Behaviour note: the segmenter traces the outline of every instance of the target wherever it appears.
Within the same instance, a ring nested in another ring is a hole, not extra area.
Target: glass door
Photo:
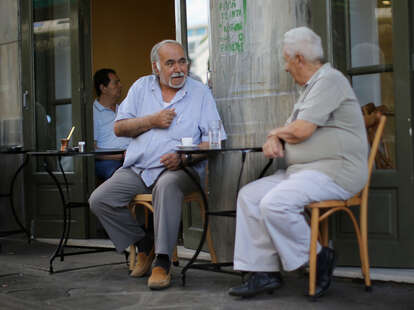
[[[71,27],[70,16],[71,12],[70,1],[42,1],[34,0],[33,5],[33,19],[32,23],[33,37],[34,79],[34,104],[36,141],[34,146],[39,150],[57,150],[60,146],[60,139],[67,136],[72,126],[72,94],[71,71]],[[62,163],[66,172],[73,171],[73,158],[63,158]],[[38,171],[42,171],[42,165],[40,161],[37,166]]]
[[[85,67],[84,60],[91,57],[83,50],[83,42],[89,39],[88,35],[89,31],[83,31],[83,24],[88,25],[89,15],[82,13],[88,10],[88,3],[84,1],[66,0],[33,0],[21,2],[22,21],[22,80],[26,101],[23,113],[25,132],[24,138],[26,148],[41,150],[55,150],[60,148],[60,139],[66,137],[73,125],[75,129],[69,145],[76,145],[79,140],[86,140],[86,125],[88,115],[85,111],[84,98],[88,98],[84,93]],[[38,237],[54,237],[60,234],[62,217],[62,204],[56,187],[44,169],[42,158],[30,160],[31,168],[25,173],[26,202],[30,211],[32,233]],[[88,183],[86,161],[63,157],[61,162],[69,183],[69,196],[71,200],[85,201]],[[72,236],[86,236],[88,232],[88,210],[79,209],[72,213]],[[64,182],[56,159],[49,159],[48,164],[62,184]],[[83,16],[88,19],[85,24]]]
[[[315,19],[314,23],[318,29],[323,29],[328,42],[328,59],[332,60],[335,67],[348,76],[363,109],[377,107],[388,117],[381,151],[385,157],[385,161],[377,162],[372,177],[369,202],[369,247],[371,266],[386,267],[414,267],[414,250],[412,246],[414,239],[411,230],[414,215],[412,210],[413,146],[411,123],[412,116],[411,61],[411,37],[412,33],[410,22],[412,11],[411,1],[403,0],[331,0],[318,2],[328,3],[327,28]],[[359,265],[359,257],[356,244],[353,240],[353,228],[346,217],[337,216],[333,224],[333,244],[341,250],[340,265]]]

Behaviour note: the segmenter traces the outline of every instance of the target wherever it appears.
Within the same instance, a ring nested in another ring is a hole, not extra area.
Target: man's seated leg
[[[279,261],[277,252],[261,217],[261,212],[259,206],[262,199],[267,193],[285,178],[285,172],[281,170],[275,174],[248,184],[239,191],[237,207],[237,223],[234,262],[234,268],[237,270],[249,271],[251,273],[249,279],[240,286],[231,288],[228,292],[231,296],[247,297],[251,297],[264,292],[271,293],[283,285],[283,280],[279,270]]]
[[[353,196],[338,185],[329,177],[321,172],[310,170],[303,170],[290,175],[282,182],[268,193],[262,200],[260,204],[261,213],[266,229],[271,237],[280,257],[284,270],[289,271],[295,270],[307,263],[309,259],[310,237],[310,228],[303,215],[303,210],[305,206],[314,201],[329,200],[345,200]],[[322,248],[318,243],[317,276],[317,295],[320,296],[327,291],[331,282],[335,261],[335,255],[333,250],[328,248]]]
[[[131,199],[138,193],[150,193],[150,189],[144,184],[139,176],[129,168],[125,169],[123,168],[117,170],[112,177],[98,187],[90,196],[89,201],[91,211],[97,216],[119,253],[123,253],[131,244],[134,244],[144,238],[145,233],[139,224],[132,216],[127,207]]]
[[[154,222],[155,252],[157,256],[151,276],[148,281],[148,286],[152,289],[162,289],[166,288],[170,285],[171,273],[171,259],[177,240],[181,218],[181,212],[184,195],[197,190],[197,187],[188,175],[182,170],[168,171],[161,175],[154,187],[153,192]],[[194,170],[190,169],[196,178],[198,177]]]

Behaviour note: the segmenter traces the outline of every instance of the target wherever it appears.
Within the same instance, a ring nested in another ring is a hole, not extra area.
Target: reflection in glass
[[[351,58],[351,64],[353,68],[364,66],[368,66],[392,63],[392,12],[391,5],[384,4],[383,1],[371,0],[349,0],[350,20],[350,36]]]
[[[33,27],[35,87],[35,110],[36,132],[36,148],[40,150],[55,149],[59,149],[60,139],[66,136],[72,126],[71,83],[71,56],[70,33],[70,0],[42,2],[33,0]],[[73,163],[71,158],[63,158],[62,162],[63,168],[67,171],[73,170]],[[38,170],[42,170],[41,165],[38,165]],[[58,169],[55,165],[54,169]]]
[[[389,158],[390,164],[378,167],[377,169],[396,169],[395,142],[395,124],[394,103],[393,72],[388,72],[386,73],[370,74],[354,76],[352,78],[352,84],[355,92],[362,107],[363,106],[372,103],[387,116],[387,121],[383,136],[383,149],[378,152],[384,152]]]
[[[208,83],[208,73],[209,51],[208,28],[208,10],[209,0],[186,0],[187,16],[187,25],[188,55],[191,61],[190,70],[190,76],[206,84]]]

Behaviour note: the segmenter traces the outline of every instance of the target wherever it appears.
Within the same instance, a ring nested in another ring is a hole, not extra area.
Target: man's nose
[[[181,70],[179,65],[176,61],[176,64],[175,62],[173,66],[173,70],[176,74],[176,72],[180,72]]]

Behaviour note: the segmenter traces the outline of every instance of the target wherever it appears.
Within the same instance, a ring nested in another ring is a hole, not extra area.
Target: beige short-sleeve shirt
[[[322,66],[311,78],[306,84],[298,101],[294,106],[293,111],[286,124],[299,119],[311,122],[318,126],[315,132],[306,140],[297,144],[285,144],[285,158],[287,166],[287,173],[291,174],[303,170],[316,170],[329,176],[340,186],[352,194],[359,192],[367,182],[368,170],[367,160],[368,154],[368,146],[365,127],[360,106],[348,80],[328,63]]]

